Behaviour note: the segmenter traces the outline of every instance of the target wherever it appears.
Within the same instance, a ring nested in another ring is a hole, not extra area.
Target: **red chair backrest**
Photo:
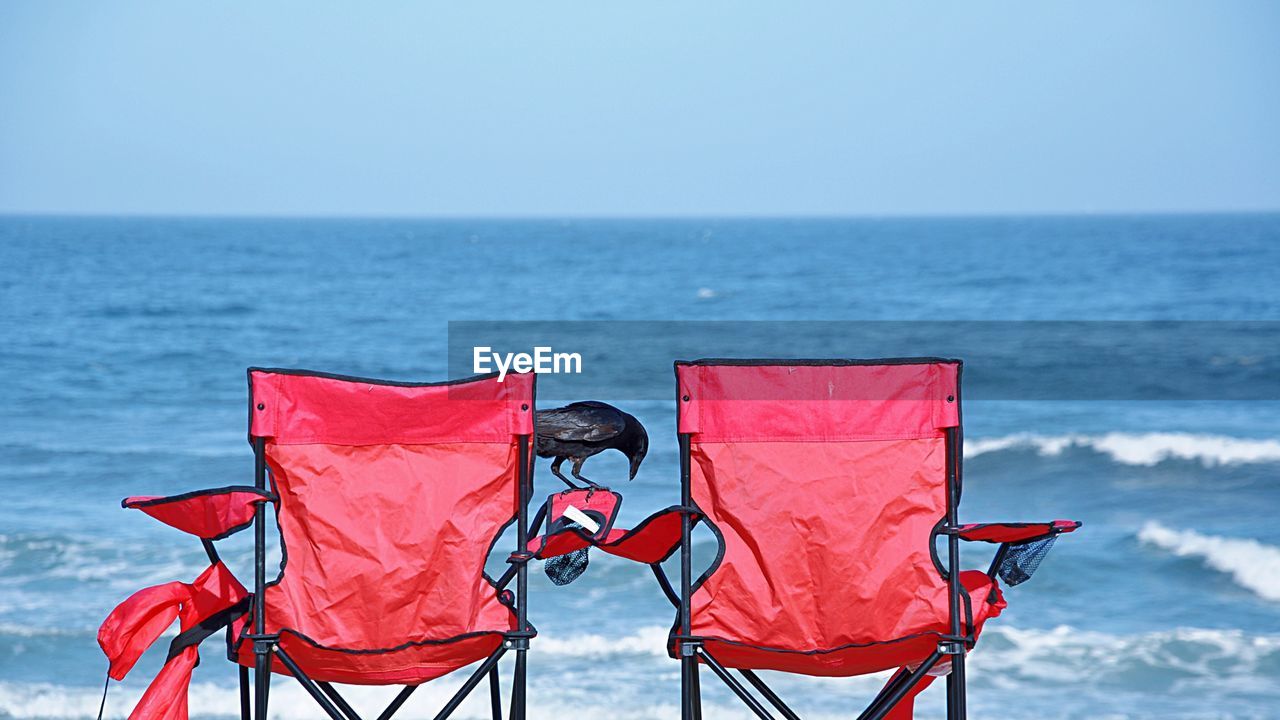
[[[443,384],[403,384],[299,372],[255,369],[250,371],[250,436],[265,438],[265,453],[274,491],[279,495],[278,520],[283,546],[282,577],[268,587],[266,598],[268,632],[286,630],[324,647],[356,650],[392,648],[406,643],[448,639],[469,633],[511,630],[511,615],[484,574],[484,563],[495,538],[517,513],[518,436],[533,434],[534,378],[530,374],[479,378]]]
[[[959,427],[958,361],[934,359],[866,361],[703,361],[677,364],[679,432],[690,436],[692,497],[721,539],[723,553],[697,584],[691,603],[692,634],[758,647],[798,651],[826,650],[899,638],[903,628],[920,627],[921,615],[945,622],[947,585],[932,562],[929,545],[934,527],[946,515],[947,428]]]

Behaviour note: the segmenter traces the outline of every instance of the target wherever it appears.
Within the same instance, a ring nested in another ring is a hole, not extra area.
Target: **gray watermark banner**
[[[673,361],[705,358],[764,359],[858,359],[930,356],[963,359],[964,398],[974,400],[1280,400],[1280,321],[453,321],[448,326],[448,361],[451,378],[496,369],[494,359],[528,356],[578,356],[581,360],[541,367],[537,394],[549,398],[604,398],[620,400],[668,400],[674,396]],[[489,364],[477,368],[478,348],[488,351]]]

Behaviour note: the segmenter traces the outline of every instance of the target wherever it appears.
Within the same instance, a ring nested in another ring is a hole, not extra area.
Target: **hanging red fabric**
[[[113,610],[99,629],[98,643],[110,661],[109,677],[118,681],[124,679],[142,655],[177,619],[182,632],[190,630],[204,621],[242,601],[249,594],[221,562],[215,562],[191,583],[172,582],[143,589],[131,596]],[[187,698],[191,675],[198,659],[197,646],[189,645],[168,659],[129,716],[131,720],[184,720],[188,717]]]

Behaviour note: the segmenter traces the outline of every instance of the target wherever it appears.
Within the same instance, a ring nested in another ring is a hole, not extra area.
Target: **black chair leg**
[[[692,665],[690,657],[680,657],[681,667],[681,685],[680,689],[681,695],[681,720],[694,720],[693,713],[693,699],[691,673],[691,667]]]
[[[489,670],[489,680],[491,700],[491,712],[492,720],[502,720],[501,694],[498,669],[496,665]]]
[[[779,696],[752,671],[747,669],[740,669],[739,671],[758,692],[762,695],[788,720],[801,720],[790,707],[785,704]]]
[[[252,720],[251,714],[252,706],[249,677],[249,669],[243,665],[239,665],[239,681],[241,712],[241,720]]]
[[[517,648],[514,666],[513,683],[511,697],[510,720],[525,720],[526,714],[525,700],[526,694],[526,650],[522,648]]]
[[[965,664],[965,658],[963,654],[952,656],[952,667],[951,672],[947,677],[948,708],[947,713],[948,720],[967,720],[967,708]]]
[[[691,695],[691,702],[692,716],[693,720],[702,720],[702,714],[699,669],[699,663],[695,660],[692,664],[690,673]]]
[[[908,674],[901,675],[883,692],[872,703],[858,718],[858,720],[882,720],[902,699],[939,661],[943,655],[940,650],[932,653],[930,657]]]
[[[317,685],[349,720],[361,720],[360,716],[354,709],[329,682],[317,681]]]
[[[698,654],[708,666],[748,707],[761,720],[774,720],[773,716],[768,711],[733,675],[712,656],[704,650],[700,649]]]
[[[284,650],[280,648],[278,655],[281,661],[304,689],[321,707],[332,720],[349,720],[313,679],[308,676]]]
[[[399,709],[416,690],[420,686],[414,685],[410,685],[403,688],[388,705],[384,711],[379,715],[377,720],[390,720]]]
[[[255,662],[254,682],[255,686],[254,720],[267,720],[267,715],[271,675],[270,670],[272,653],[269,649],[266,653],[256,655]]]

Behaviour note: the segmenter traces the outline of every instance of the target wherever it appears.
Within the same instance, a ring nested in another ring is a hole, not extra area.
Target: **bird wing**
[[[598,442],[610,439],[620,434],[625,429],[625,419],[617,409],[604,403],[590,402],[579,402],[560,408],[537,412],[537,434],[554,438],[561,441]]]

